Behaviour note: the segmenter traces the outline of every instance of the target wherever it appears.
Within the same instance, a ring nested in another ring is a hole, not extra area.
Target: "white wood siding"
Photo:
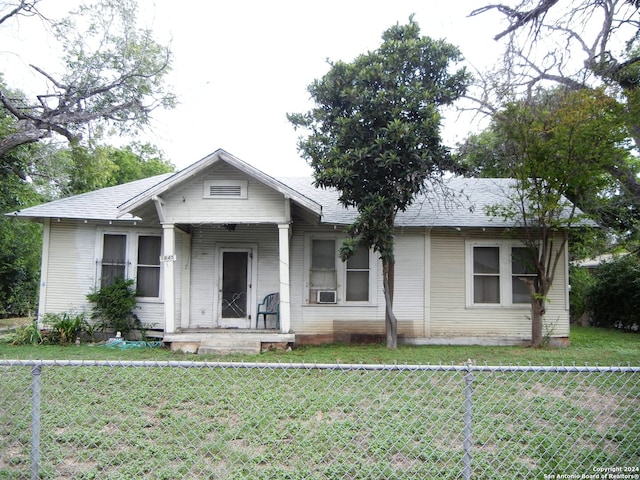
[[[395,258],[396,262],[395,269],[394,312],[398,320],[398,335],[413,337],[425,337],[425,282],[426,278],[425,267],[425,231],[400,231],[396,234],[395,245]]]
[[[162,196],[165,203],[166,222],[177,223],[223,223],[238,224],[261,223],[286,223],[288,219],[287,204],[283,195],[241,172],[225,164],[213,166],[210,171],[186,181],[174,190],[168,192]],[[211,180],[242,180],[248,182],[246,199],[235,199],[203,198],[204,183]]]
[[[477,306],[467,307],[466,296],[466,256],[465,239],[496,240],[497,234],[470,233],[465,235],[452,231],[441,231],[433,231],[432,237],[431,278],[431,336],[493,337],[530,338],[531,332],[530,310],[529,305],[506,306]],[[566,306],[567,284],[566,269],[562,267],[564,259],[562,259],[549,297],[545,319],[553,336],[569,336],[569,313]]]
[[[346,333],[383,335],[385,331],[384,316],[385,306],[381,272],[382,268],[379,261],[376,269],[375,290],[371,295],[375,295],[371,305],[347,305],[343,304],[329,305],[305,304],[308,277],[305,271],[305,256],[310,253],[305,251],[305,233],[332,234],[339,240],[342,232],[331,227],[302,229],[295,228],[291,243],[290,257],[291,265],[291,327],[293,332],[304,335],[328,335]]]
[[[398,319],[398,334],[408,338],[445,337],[493,337],[525,339],[530,337],[531,330],[529,305],[466,307],[466,270],[465,247],[467,239],[491,240],[502,239],[499,232],[480,232],[460,233],[452,230],[407,230],[396,233],[396,257],[394,311]],[[291,254],[292,329],[296,334],[311,335],[328,335],[344,333],[384,334],[384,297],[382,285],[382,268],[378,270],[378,293],[376,305],[368,306],[326,305],[304,305],[306,283],[304,237],[309,231],[327,233],[333,230],[319,228],[305,229],[296,228],[293,233]],[[567,306],[566,271],[562,258],[549,299],[545,318],[552,336],[569,336],[569,318]]]
[[[220,245],[228,246],[232,245],[238,248],[257,244],[257,252],[253,252],[257,257],[257,285],[254,284],[256,305],[251,304],[251,311],[255,312],[257,304],[266,294],[279,291],[278,225],[238,225],[234,231],[228,231],[221,226],[209,225],[203,225],[194,228],[191,242],[191,270],[190,285],[191,289],[189,307],[191,328],[214,328],[218,313],[218,288],[219,270],[217,254]],[[255,325],[255,316],[252,316],[252,324]]]
[[[379,260],[376,272],[376,297],[372,305],[304,305],[306,282],[306,273],[304,269],[304,231],[297,230],[292,239],[291,259],[292,267],[292,328],[295,333],[310,335],[316,334],[323,335],[347,333],[385,335],[385,302],[382,278],[382,266]],[[408,232],[399,232],[396,238],[396,259],[394,305],[394,312],[398,320],[398,333],[403,336],[420,337],[424,335],[425,317],[424,313],[425,291],[425,238],[423,232]],[[331,229],[313,229],[319,233],[337,233]]]
[[[39,306],[40,314],[70,312],[90,312],[92,305],[85,297],[97,284],[96,278],[99,272],[96,254],[96,240],[100,238],[98,231],[131,232],[137,231],[130,226],[112,227],[105,225],[87,224],[71,221],[54,221],[50,221],[48,260],[48,267],[41,281],[46,285],[44,304]],[[134,312],[144,324],[155,324],[154,328],[164,328],[164,304],[162,300],[138,302],[138,307]]]
[[[90,310],[91,306],[86,297],[93,287],[96,274],[95,251],[96,227],[76,224],[75,222],[53,220],[50,224],[49,249],[48,254],[49,263],[46,275],[41,281],[46,284],[46,294],[45,305],[40,307],[40,313],[58,313],[72,311],[78,312]]]

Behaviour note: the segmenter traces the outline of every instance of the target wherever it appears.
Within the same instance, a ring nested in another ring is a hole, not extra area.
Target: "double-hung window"
[[[528,282],[534,282],[536,277],[536,271],[531,258],[531,253],[529,249],[522,247],[512,247],[511,252],[512,297],[512,304],[530,303],[529,291],[527,285]]]
[[[531,253],[528,248],[519,243],[511,241],[500,241],[496,243],[483,243],[470,240],[467,244],[467,288],[467,306],[515,306],[529,303],[529,291],[526,283],[535,281],[536,273],[530,258]]]
[[[500,247],[478,246],[473,246],[473,304],[500,304]]]
[[[98,275],[100,287],[105,287],[112,284],[117,278],[134,280],[139,297],[155,299],[160,297],[161,268],[160,264],[161,248],[161,236],[137,232],[133,233],[116,233],[102,232],[100,236],[101,254],[98,264],[101,270]]]
[[[320,303],[324,301],[327,303],[335,303],[337,294],[336,247],[336,241],[332,239],[312,239],[311,244],[310,292],[311,303]],[[332,294],[333,300],[331,298]]]
[[[309,291],[308,304],[345,304],[368,303],[372,301],[372,264],[370,251],[365,248],[357,248],[352,255],[346,262],[342,262],[339,257],[339,248],[343,239],[337,237],[333,238],[320,237],[316,238],[308,237],[307,241],[308,249],[308,283]]]
[[[370,274],[369,261],[369,251],[364,248],[358,248],[346,262],[346,292],[345,296],[347,302],[356,301],[365,302],[369,300],[369,278]]]
[[[140,297],[159,297],[160,277],[161,237],[157,236],[143,235],[139,235],[138,240],[137,272],[136,279],[137,289]]]

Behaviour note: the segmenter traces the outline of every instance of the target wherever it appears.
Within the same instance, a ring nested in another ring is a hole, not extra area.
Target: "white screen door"
[[[219,318],[219,326],[223,328],[249,328],[249,302],[251,298],[250,292],[251,278],[251,249],[221,249],[221,278]]]

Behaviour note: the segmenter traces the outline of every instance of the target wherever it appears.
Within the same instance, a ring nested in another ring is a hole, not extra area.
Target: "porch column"
[[[289,333],[291,327],[290,308],[290,297],[289,252],[289,240],[290,224],[278,224],[279,232],[279,263],[280,267],[279,271],[280,283],[280,328],[282,333]]]
[[[165,333],[175,333],[175,293],[174,270],[174,263],[176,259],[175,250],[175,228],[173,224],[163,224],[163,254],[161,258],[163,265],[163,281]]]

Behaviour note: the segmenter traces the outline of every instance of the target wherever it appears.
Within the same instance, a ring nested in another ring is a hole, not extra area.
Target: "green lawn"
[[[377,369],[369,371],[268,368],[258,364],[251,368],[189,368],[182,364],[167,368],[152,365],[123,368],[116,363],[102,366],[45,366],[41,373],[41,478],[116,479],[144,478],[307,479],[417,479],[428,478],[459,479],[463,463],[465,390],[467,379],[464,371]],[[515,372],[473,372],[473,397],[472,470],[474,479],[515,478],[543,478],[550,474],[591,474],[597,466],[640,466],[639,408],[640,384],[637,373]],[[291,352],[270,352],[259,355],[218,357],[179,354],[163,349],[112,349],[100,346],[39,346],[17,347],[0,342],[0,359],[190,360],[299,363],[461,364],[470,358],[481,364],[515,364],[640,365],[640,335],[598,329],[574,328],[571,347],[559,349],[535,349],[508,347],[403,347],[391,352],[383,346],[336,345],[298,348]],[[28,478],[30,466],[31,367],[3,367],[3,393],[0,397],[0,479]]]
[[[477,364],[498,365],[599,365],[603,366],[622,365],[640,366],[640,334],[585,327],[571,327],[571,346],[564,348],[547,348],[535,349],[519,347],[443,346],[401,346],[396,350],[389,350],[383,345],[332,345],[299,347],[290,352],[267,352],[257,355],[205,356],[175,353],[164,349],[121,349],[87,345],[75,346],[13,346],[8,344],[5,337],[0,342],[0,358],[9,359],[76,359],[99,360],[190,360],[299,363],[314,363],[421,364],[461,364],[472,358]]]

